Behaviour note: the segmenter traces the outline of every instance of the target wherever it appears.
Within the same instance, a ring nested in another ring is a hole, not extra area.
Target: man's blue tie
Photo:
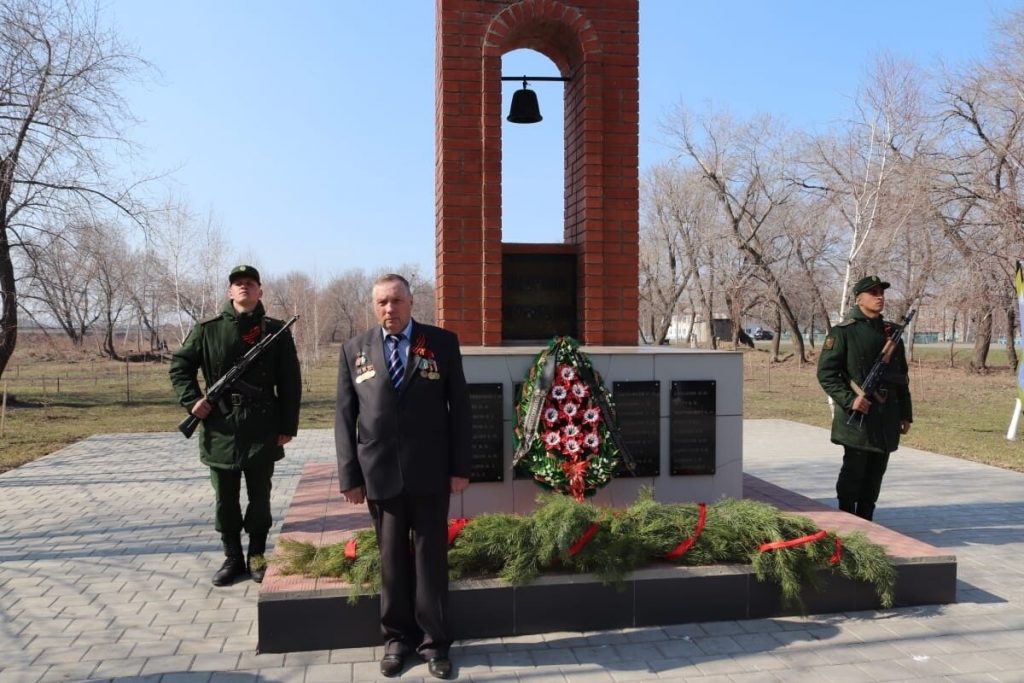
[[[392,334],[387,336],[391,346],[388,358],[388,373],[394,387],[398,389],[401,385],[404,373],[404,369],[399,350],[399,345],[402,339],[404,339],[404,334]]]

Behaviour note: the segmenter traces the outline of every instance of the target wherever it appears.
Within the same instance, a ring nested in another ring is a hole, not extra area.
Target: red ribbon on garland
[[[813,534],[786,541],[779,541],[762,544],[759,548],[760,552],[797,546],[812,542],[816,542],[828,536],[828,532],[824,530],[820,530]],[[835,565],[840,562],[842,554],[842,544],[840,539],[837,535],[835,551],[830,559],[830,564]]]
[[[834,566],[838,564],[841,560],[842,554],[842,543],[840,538],[836,535],[835,542],[835,549],[833,554],[830,559],[830,564]]]
[[[351,538],[353,539],[348,540],[345,546],[344,553],[346,558],[350,560],[355,560],[357,555],[356,548],[356,538]]]
[[[699,504],[699,515],[697,524],[692,535],[687,539],[682,542],[675,548],[664,556],[665,559],[672,560],[677,559],[686,553],[696,542],[700,536],[705,526],[706,518],[707,505],[703,502]]]
[[[569,555],[574,556],[580,552],[594,536],[600,528],[598,523],[592,523],[577,541],[569,548]]]
[[[470,520],[467,518],[457,518],[452,520],[451,519],[448,527],[447,540],[448,545],[450,546],[468,524]]]

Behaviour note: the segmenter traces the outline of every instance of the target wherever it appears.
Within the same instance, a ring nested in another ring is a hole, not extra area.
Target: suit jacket
[[[368,499],[380,500],[405,495],[427,495],[448,493],[452,476],[468,477],[470,469],[470,405],[457,336],[447,330],[414,322],[403,382],[397,391],[392,384],[387,373],[383,336],[378,326],[349,340],[342,346],[339,365],[335,428],[336,452],[341,492],[364,485]]]

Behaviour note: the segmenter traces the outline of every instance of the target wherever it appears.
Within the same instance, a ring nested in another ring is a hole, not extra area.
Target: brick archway
[[[578,335],[588,344],[636,344],[637,329],[638,216],[638,0],[577,0],[571,6],[554,0],[439,0],[437,21],[436,182],[436,238],[439,323],[457,332],[464,344],[497,345],[502,343],[502,255],[514,251],[531,251],[531,246],[501,243],[501,55],[525,47],[551,58],[565,78],[565,194],[564,245],[532,245],[532,250],[574,254],[578,276],[576,310]]]

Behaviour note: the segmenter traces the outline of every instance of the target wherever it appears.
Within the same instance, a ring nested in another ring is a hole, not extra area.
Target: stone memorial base
[[[757,581],[749,565],[693,567],[654,565],[628,575],[622,587],[607,586],[588,575],[548,574],[528,586],[515,587],[493,579],[462,580],[451,583],[450,617],[456,639],[494,637],[560,631],[585,631],[694,622],[764,618],[792,614],[782,606],[778,587]],[[365,595],[352,605],[347,601],[351,587],[337,579],[281,575],[272,563],[258,594],[258,650],[273,653],[380,645],[378,597]],[[948,604],[956,600],[956,558],[949,553],[848,514],[843,513],[749,475],[743,475],[741,494],[814,519],[823,528],[846,534],[858,530],[886,548],[897,570],[896,605]],[[357,530],[371,526],[365,506],[351,506],[341,500],[333,463],[307,464],[282,525],[281,536],[322,545],[343,542]],[[807,590],[803,596],[808,614],[876,609],[880,606],[871,586],[846,580],[831,572],[823,572],[821,590]]]
[[[607,389],[612,390],[618,421],[641,476],[620,475],[592,499],[596,504],[612,506],[632,503],[641,487],[649,487],[660,502],[712,502],[724,497],[742,497],[742,421],[743,359],[740,352],[693,350],[665,346],[645,347],[581,346]],[[529,512],[534,508],[538,487],[528,476],[517,478],[512,468],[517,387],[524,381],[542,346],[463,347],[464,367],[475,409],[473,485],[463,494],[452,498],[450,517],[469,517],[485,512]]]

